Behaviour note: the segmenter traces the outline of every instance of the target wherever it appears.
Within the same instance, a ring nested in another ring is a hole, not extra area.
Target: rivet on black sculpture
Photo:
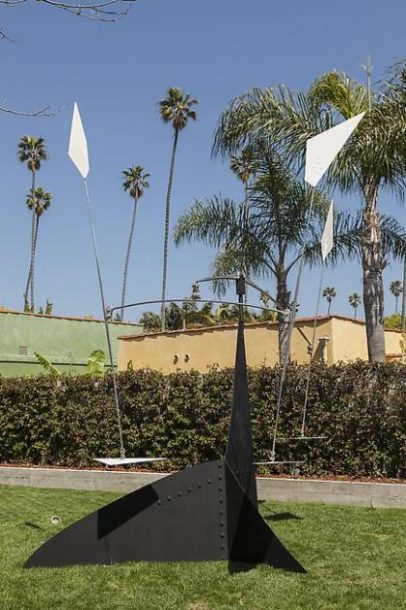
[[[305,573],[304,569],[283,545],[259,513],[254,472],[244,336],[243,309],[241,305],[237,337],[233,400],[227,448],[224,459],[195,465],[128,494],[101,508],[70,526],[46,542],[27,560],[25,567],[58,567],[82,564],[110,564],[135,561],[168,562],[185,561],[209,561],[228,560],[230,572],[263,563],[290,571]],[[240,304],[245,291],[244,278],[237,279],[237,292]]]

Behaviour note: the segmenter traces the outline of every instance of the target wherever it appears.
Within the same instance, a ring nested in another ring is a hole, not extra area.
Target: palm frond
[[[167,97],[163,99],[159,102],[160,115],[164,123],[171,123],[175,131],[179,131],[185,128],[189,118],[196,121],[197,115],[196,111],[191,108],[199,103],[197,99],[193,98],[188,94],[185,94],[182,89],[175,87],[170,87],[167,92]]]
[[[174,240],[176,245],[180,245],[183,242],[199,241],[207,245],[215,247],[219,247],[225,243],[233,240],[240,230],[241,206],[229,198],[220,195],[202,200],[196,200],[189,211],[180,216],[174,230]]]
[[[127,170],[123,170],[122,175],[124,179],[123,184],[123,188],[125,191],[129,191],[130,196],[134,199],[138,200],[143,194],[145,189],[150,187],[148,179],[150,176],[150,174],[145,172],[143,167],[139,165],[130,166]]]

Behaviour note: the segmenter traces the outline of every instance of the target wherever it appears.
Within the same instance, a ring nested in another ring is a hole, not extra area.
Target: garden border
[[[292,479],[276,477],[257,477],[258,496],[260,500],[270,500],[319,503],[378,508],[406,508],[406,483],[388,483],[340,481],[305,479]],[[127,493],[167,476],[169,473],[129,472],[106,470],[43,468],[0,466],[0,484],[65,489],[95,491],[107,491]]]

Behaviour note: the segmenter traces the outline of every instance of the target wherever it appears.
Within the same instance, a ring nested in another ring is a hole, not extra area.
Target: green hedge
[[[315,475],[328,474],[360,476],[406,477],[406,368],[399,364],[368,364],[360,361],[349,365],[314,366],[311,380],[308,411],[308,435],[327,435],[325,440],[309,443],[279,443],[277,459],[303,459],[302,472]],[[92,464],[92,456],[117,456],[118,439],[110,376],[96,381],[92,378],[65,376],[58,380],[45,376],[31,378],[0,378],[0,462],[79,466]],[[195,371],[165,376],[155,371],[129,371],[118,376],[126,450],[128,455],[169,456],[172,469],[220,457],[225,449],[232,393],[233,370],[216,371],[202,375]],[[277,367],[249,371],[249,379],[254,435],[255,459],[264,460],[269,457],[280,371]],[[307,368],[293,365],[289,368],[280,423],[280,436],[297,436],[300,426]]]

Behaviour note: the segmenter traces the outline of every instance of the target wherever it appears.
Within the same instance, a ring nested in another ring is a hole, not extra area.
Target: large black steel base
[[[241,319],[238,332],[233,404],[228,443],[225,458],[191,467],[135,491],[109,504],[70,526],[45,543],[26,562],[25,567],[53,567],[80,564],[109,564],[134,561],[195,561],[228,560],[230,572],[241,568],[241,564],[254,565],[262,563],[292,571],[306,572],[282,544],[258,512],[252,452],[250,413],[248,394],[243,323]]]

